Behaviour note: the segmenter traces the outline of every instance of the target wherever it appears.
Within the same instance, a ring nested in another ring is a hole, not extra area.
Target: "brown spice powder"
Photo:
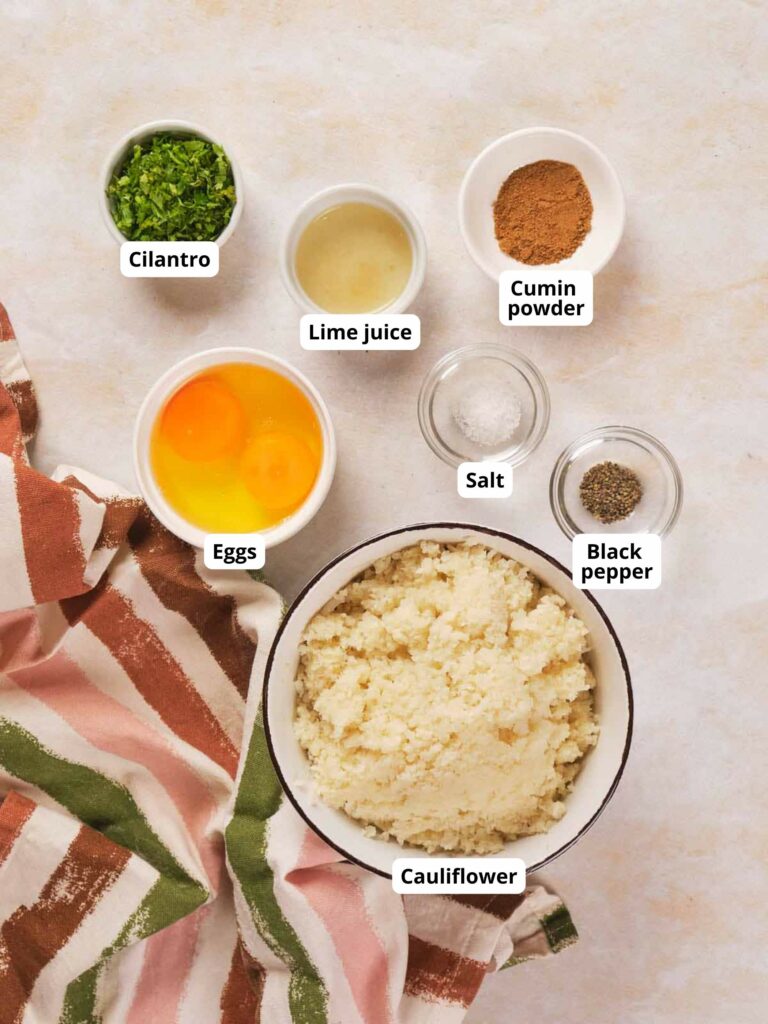
[[[560,161],[542,160],[516,169],[503,183],[493,206],[495,233],[500,249],[515,260],[530,265],[549,264],[562,261],[574,253],[590,230],[593,208],[590,194],[580,172],[574,165]]]

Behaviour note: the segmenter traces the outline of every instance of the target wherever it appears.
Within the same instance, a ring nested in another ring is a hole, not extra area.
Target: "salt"
[[[459,397],[452,410],[453,417],[460,431],[468,440],[481,447],[492,447],[497,446],[511,439],[520,423],[522,414],[522,407],[518,398],[501,383],[487,380],[471,384]]]

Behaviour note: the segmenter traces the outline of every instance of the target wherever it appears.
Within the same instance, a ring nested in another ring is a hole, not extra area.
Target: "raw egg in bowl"
[[[311,383],[288,363],[268,353],[246,348],[217,348],[193,355],[170,369],[152,388],[139,411],[134,438],[134,464],[142,495],[157,518],[177,536],[201,548],[208,533],[260,533],[267,547],[277,545],[297,532],[314,516],[328,493],[335,469],[336,449],[333,427],[326,404]]]

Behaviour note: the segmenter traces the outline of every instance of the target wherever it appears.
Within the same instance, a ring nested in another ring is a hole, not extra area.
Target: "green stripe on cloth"
[[[0,763],[16,778],[33,784],[53,798],[79,820],[140,857],[164,876],[175,883],[182,916],[205,901],[208,895],[204,887],[189,875],[152,829],[130,793],[125,787],[87,766],[69,761],[45,748],[24,728],[6,718],[0,718]]]
[[[158,931],[191,913],[209,898],[206,889],[189,875],[152,829],[133,798],[125,787],[90,768],[67,760],[46,749],[23,727],[5,718],[0,718],[0,762],[15,778],[31,783],[54,799],[78,819],[135,854],[158,871],[161,876],[123,929],[117,940],[103,952],[97,964],[69,986],[62,1020],[69,1024],[94,1021],[94,1002],[98,973],[105,962],[116,950]]]
[[[552,953],[556,953],[578,941],[578,932],[566,907],[562,906],[539,918],[539,922],[541,931],[536,933],[544,936]],[[543,956],[543,951],[534,951],[527,955],[513,955],[501,966],[500,971]]]
[[[69,985],[67,989],[63,1011],[59,1019],[59,1024],[99,1024],[99,1018],[95,1012],[95,1006],[96,988],[100,971],[106,961],[103,959]]]
[[[254,726],[232,818],[225,834],[227,853],[230,865],[237,878],[260,935],[273,952],[285,962],[292,972],[289,987],[289,1003],[294,1024],[327,1024],[327,992],[323,982],[294,930],[283,914],[274,892],[274,876],[266,856],[270,819],[280,807],[283,795],[268,752],[262,721],[257,720]]]
[[[153,830],[128,790],[122,785],[86,766],[69,761],[45,748],[24,728],[6,718],[0,718],[0,763],[16,778],[33,784],[53,798],[79,820],[140,857],[168,879],[174,882],[180,905],[179,918],[204,902],[209,895],[200,883],[191,878]]]
[[[172,924],[182,916],[194,911],[200,904],[183,909],[183,915],[178,914],[181,907],[178,890],[174,882],[161,877],[145,897],[137,909],[126,923],[116,940],[103,951],[97,963],[68,986],[64,1008],[58,1024],[99,1024],[100,1018],[96,1011],[96,997],[99,974],[108,961],[116,952],[145,938]]]
[[[569,912],[565,906],[561,906],[541,919],[541,923],[552,952],[556,953],[577,941],[578,933]]]

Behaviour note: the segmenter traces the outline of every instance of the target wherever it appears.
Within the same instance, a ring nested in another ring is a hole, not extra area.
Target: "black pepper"
[[[632,513],[642,498],[642,486],[638,477],[631,469],[612,461],[606,461],[593,466],[584,474],[579,489],[580,498],[585,509],[601,523],[608,524],[623,520]]]

